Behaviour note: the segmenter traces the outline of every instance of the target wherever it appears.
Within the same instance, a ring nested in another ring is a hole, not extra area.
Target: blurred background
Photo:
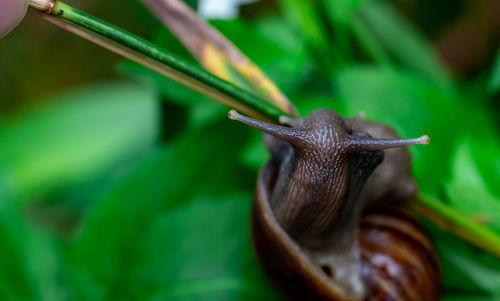
[[[0,40],[0,300],[271,300],[280,298],[260,270],[253,255],[249,236],[248,217],[257,171],[269,157],[258,132],[227,119],[227,108],[147,69],[115,55],[29,14],[18,28]],[[365,110],[368,119],[384,122],[396,128],[404,138],[429,134],[431,145],[411,148],[414,160],[413,170],[422,191],[466,215],[469,219],[500,234],[500,144],[499,135],[500,49],[500,0],[279,0],[241,1],[241,6],[229,1],[192,1],[187,1],[261,67],[299,109],[302,115],[320,107],[331,107],[347,117]],[[443,300],[500,300],[500,259],[467,243],[423,219],[441,254],[443,273]],[[67,3],[148,39],[196,63],[183,46],[148,11],[140,1],[72,1]]]

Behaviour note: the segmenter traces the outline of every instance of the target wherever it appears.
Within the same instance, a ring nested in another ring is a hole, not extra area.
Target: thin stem
[[[183,0],[171,0],[167,1],[149,0],[141,0],[149,9],[182,43],[206,70],[213,74],[240,86],[244,88],[248,87],[249,89],[291,115],[297,116],[298,112],[293,105],[272,81],[247,57],[230,41],[216,29],[197,15],[195,11],[188,6]]]
[[[469,242],[485,250],[498,257],[500,257],[500,237],[493,231],[473,221],[462,213],[446,205],[429,195],[419,192],[418,199],[409,203],[410,207],[417,212],[442,228],[451,232]]]
[[[37,13],[47,20],[106,48],[139,63],[198,91],[228,106],[239,110],[251,116],[262,119],[277,121],[280,115],[287,115],[283,111],[264,99],[248,91],[242,89],[193,65],[162,48],[133,34],[74,8],[60,1],[56,1],[50,17],[44,13]],[[61,19],[72,23],[82,28],[72,26],[66,22],[61,22],[55,19]]]

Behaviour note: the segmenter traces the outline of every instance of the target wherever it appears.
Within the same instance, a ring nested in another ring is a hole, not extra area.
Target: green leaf
[[[500,234],[500,200],[494,197],[488,189],[485,181],[474,159],[472,149],[473,145],[471,140],[462,139],[463,142],[457,146],[454,157],[452,179],[446,185],[446,190],[451,204],[465,213],[472,219],[492,227]]]
[[[249,233],[249,218],[251,194],[247,193],[241,195],[231,195],[215,199],[201,196],[186,205],[159,216],[153,224],[142,246],[143,251],[140,256],[145,259],[136,272],[135,285],[156,288],[151,294],[151,300],[175,299],[180,300],[276,300],[278,296],[260,270],[252,252]]]
[[[405,66],[431,79],[440,85],[444,89],[448,91],[452,91],[452,83],[446,71],[435,55],[428,41],[386,1],[369,1],[360,7],[361,20],[366,23],[375,38],[393,55]]]
[[[495,93],[500,91],[500,49],[499,49],[492,69],[488,84],[488,91],[491,93]]]
[[[45,104],[2,121],[0,125],[0,188],[15,194],[19,194],[25,197],[42,192],[50,188],[88,179],[108,167],[151,145],[156,135],[156,119],[154,94],[149,90],[131,83],[119,82],[109,82],[91,86],[53,97]]]
[[[2,200],[0,211],[0,240],[2,244],[0,251],[0,299],[5,300],[65,300],[70,291],[70,287],[65,287],[66,283],[61,279],[64,272],[60,261],[61,256],[53,238],[28,222],[20,214],[19,208],[12,203],[8,204],[6,200]]]
[[[349,24],[355,16],[356,13],[359,7],[369,0],[325,0],[324,2],[327,13],[334,21],[340,23]]]
[[[354,36],[365,50],[375,61],[378,65],[390,67],[394,63],[388,52],[384,47],[371,32],[369,26],[359,18],[353,18],[350,25]]]
[[[271,17],[260,20],[255,24],[249,24],[238,20],[213,22],[214,26],[240,47],[247,55],[261,67],[264,72],[270,76],[276,84],[288,94],[292,94],[298,89],[306,74],[308,60],[303,45],[279,19]],[[119,72],[132,76],[155,86],[159,91],[165,95],[168,101],[188,107],[188,123],[193,126],[203,126],[218,119],[226,117],[227,107],[220,105],[214,104],[213,100],[199,93],[149,69],[132,62],[125,62],[118,66]],[[174,37],[161,31],[159,34],[162,44],[176,43]],[[283,58],[276,61],[276,57]]]
[[[423,191],[433,193],[441,189],[443,180],[449,177],[451,158],[450,154],[455,140],[456,131],[450,132],[450,125],[455,124],[459,118],[461,110],[460,101],[447,95],[441,88],[431,81],[407,72],[380,68],[355,66],[339,71],[334,80],[337,95],[342,101],[345,110],[344,115],[353,116],[362,111],[367,112],[367,119],[386,123],[394,127],[402,137],[417,137],[427,133],[430,137],[432,142],[427,146],[416,146],[410,147],[413,154],[415,174]]]
[[[310,57],[315,64],[315,68],[325,75],[329,75],[343,63],[345,59],[344,57],[345,53],[341,53],[338,48],[333,45],[332,41],[329,37],[328,29],[325,23],[320,6],[313,1],[303,0],[279,0],[280,6],[285,19],[289,25],[306,45]]]
[[[253,61],[287,94],[294,93],[299,87],[305,76],[310,59],[307,55],[304,43],[279,19],[275,17],[259,19],[257,23],[247,23],[240,20],[222,21],[214,21],[213,25],[239,47]],[[152,78],[162,92],[180,103],[184,102],[190,106],[196,105],[199,99],[203,102],[208,98],[147,68],[128,62],[119,66],[119,71],[148,78]],[[172,35],[160,31],[158,35],[162,44],[169,45],[178,43]],[[282,58],[277,61],[277,57]]]
[[[427,225],[431,230],[432,235],[439,251],[441,260],[443,277],[443,292],[453,292],[454,295],[485,295],[494,300],[500,296],[500,260],[493,256],[470,245],[449,233],[444,232],[432,225]]]
[[[168,2],[157,2],[149,0],[141,0],[159,20],[160,19],[165,26],[170,29],[185,46],[202,65],[208,71],[215,75],[249,91],[253,91],[262,97],[262,101],[266,101],[280,109],[285,113],[291,115],[296,115],[297,113],[293,105],[268,77],[231,42],[223,37],[216,29],[198,16],[195,11],[181,2],[174,3]]]
[[[314,3],[306,0],[280,0],[280,4],[286,19],[297,32],[310,44],[322,50],[327,50],[329,47],[327,36],[325,29],[318,14]]]
[[[143,251],[153,255],[154,249],[144,250],[142,246],[151,226],[158,217],[188,202],[194,197],[203,193],[213,196],[227,194],[232,191],[251,190],[254,184],[255,173],[239,167],[237,163],[239,153],[238,149],[246,141],[245,126],[227,120],[210,127],[191,131],[170,142],[164,147],[154,152],[134,169],[126,172],[124,177],[102,195],[90,210],[75,245],[71,260],[74,264],[73,275],[80,296],[84,299],[100,300],[105,299],[119,299],[140,293],[137,289],[135,269],[139,269],[149,255],[143,255]],[[144,288],[146,294],[158,288],[151,282],[152,287]],[[188,265],[189,258],[185,258],[183,262]],[[169,256],[166,249],[164,256]],[[203,216],[192,216],[199,219]]]
[[[267,149],[264,144],[263,137],[262,133],[255,133],[251,139],[248,142],[242,152],[241,157],[242,162],[246,165],[256,170],[260,169],[266,161],[270,159],[270,155]]]
[[[206,96],[166,77],[140,65],[131,61],[127,61],[118,66],[118,71],[141,81],[155,89],[165,96],[163,100],[186,107],[188,111],[187,122],[189,126],[196,127],[202,127],[221,119],[227,117],[228,108],[221,104],[216,103]]]
[[[50,13],[37,11],[38,15],[44,19],[127,58],[139,63],[206,95],[224,104],[251,116],[269,120],[276,120],[286,113],[279,108],[253,93],[232,84],[206,71],[154,44],[138,36],[68,5],[61,1],[56,1]]]
[[[0,222],[0,238],[2,242],[2,247],[0,251],[0,297],[3,299],[10,299],[29,300],[34,298],[35,293],[34,289],[31,285],[23,255],[26,250],[15,240],[16,234],[20,234],[24,231],[18,230],[14,227],[18,226],[17,222],[12,223],[11,211],[7,217],[4,213]]]
[[[308,55],[304,42],[280,19],[276,17],[267,17],[258,20],[254,23],[242,22],[241,20],[221,21],[214,21],[213,25],[238,47],[243,52],[266,73],[269,77],[285,94],[290,95],[295,92],[306,75],[307,65],[311,63],[311,59]]]

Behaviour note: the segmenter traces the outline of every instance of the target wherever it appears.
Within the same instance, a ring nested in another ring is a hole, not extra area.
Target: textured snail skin
[[[261,265],[274,283],[289,300],[334,300],[343,301],[358,300],[380,301],[384,300],[405,301],[432,301],[439,300],[440,284],[440,275],[439,260],[435,250],[421,226],[409,215],[396,206],[372,205],[364,210],[358,228],[361,253],[362,278],[367,291],[363,298],[352,297],[327,274],[315,259],[314,252],[297,244],[278,224],[269,205],[269,198],[280,166],[271,160],[261,169],[258,179],[252,211],[251,225],[254,250]]]
[[[270,161],[261,169],[258,180],[252,210],[251,225],[254,250],[261,265],[274,283],[289,300],[355,300],[344,294],[343,289],[329,279],[319,266],[310,256],[307,250],[301,248],[281,227],[277,222],[269,205],[270,193],[274,185],[278,166],[274,162]]]
[[[357,132],[352,129],[353,120],[341,116],[331,109],[317,109],[304,118],[282,120],[292,127],[276,125],[246,117],[231,111],[229,117],[240,121],[259,129],[272,136],[267,141],[274,159],[280,162],[280,172],[270,199],[270,205],[279,223],[291,237],[302,245],[317,249],[329,248],[333,242],[338,249],[336,253],[347,252],[354,242],[351,231],[343,231],[352,228],[365,204],[358,201],[361,190],[366,180],[383,158],[382,150],[414,144],[426,143],[429,138],[425,136],[415,139],[383,139],[373,138],[364,132]],[[327,255],[329,261],[336,261],[341,265],[346,256]],[[347,270],[353,265],[346,265]]]
[[[416,184],[410,172],[410,155],[403,147],[408,145],[429,143],[427,135],[414,139],[400,139],[392,129],[384,125],[362,121],[358,117],[346,118],[329,109],[318,109],[302,119],[280,118],[288,127],[264,122],[230,112],[229,117],[266,132],[266,143],[273,157],[262,169],[259,175],[252,213],[252,236],[257,257],[270,277],[286,296],[294,300],[380,300],[433,301],[439,299],[439,285],[440,273],[438,256],[422,228],[409,216],[397,207],[416,194]],[[384,154],[392,156],[383,162]]]

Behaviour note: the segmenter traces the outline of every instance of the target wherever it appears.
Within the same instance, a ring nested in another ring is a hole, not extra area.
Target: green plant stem
[[[270,119],[276,121],[281,116],[287,114],[266,100],[250,92],[240,88],[204,70],[197,67],[154,44],[122,29],[72,7],[60,1],[56,1],[52,13],[56,17],[69,21],[97,34],[103,36],[124,46],[148,58],[164,65],[169,69],[171,78],[189,86],[197,91],[215,99],[230,107],[243,112],[246,114],[263,119]]]
[[[473,221],[462,213],[454,209],[431,196],[420,192],[418,196],[418,201],[414,201],[410,203],[410,207],[428,219],[442,228],[449,231],[500,258],[500,237],[493,231]]]

